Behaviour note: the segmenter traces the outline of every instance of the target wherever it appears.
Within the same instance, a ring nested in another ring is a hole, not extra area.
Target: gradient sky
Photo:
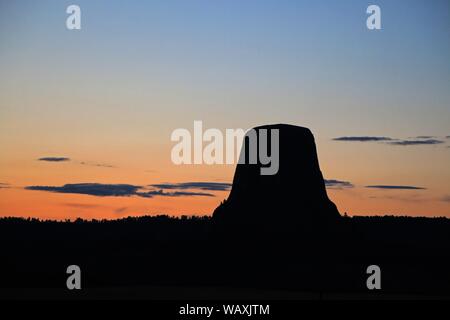
[[[235,166],[175,166],[170,159],[170,133],[177,128],[192,128],[194,120],[202,120],[206,128],[249,128],[256,125],[282,122],[309,127],[315,135],[321,168],[325,178],[350,182],[353,187],[329,188],[329,195],[341,212],[356,215],[394,214],[399,215],[450,216],[450,62],[450,2],[445,0],[371,1],[213,1],[203,0],[125,1],[8,1],[0,0],[0,216],[27,216],[56,219],[75,218],[118,218],[123,216],[161,213],[174,214],[209,214],[227,195],[227,191],[211,191],[215,196],[105,197],[24,189],[29,186],[59,186],[78,183],[125,184],[140,186],[160,183],[203,182],[231,182]],[[65,28],[66,7],[77,3],[82,9],[82,31],[70,31]],[[369,31],[366,27],[366,9],[369,4],[379,4],[382,15],[382,31]],[[391,137],[392,141],[335,141],[339,137]],[[42,157],[68,157],[70,161],[37,161]],[[392,144],[394,142],[421,141],[410,145]]]

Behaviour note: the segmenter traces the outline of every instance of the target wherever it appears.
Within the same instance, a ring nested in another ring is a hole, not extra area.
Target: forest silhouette
[[[1,288],[58,288],[64,291],[67,265],[78,264],[82,270],[83,288],[151,286],[176,287],[252,288],[256,290],[286,290],[291,292],[368,294],[366,268],[373,264],[380,265],[382,272],[382,290],[376,295],[389,294],[428,296],[448,296],[450,291],[450,220],[445,218],[379,217],[340,217],[337,227],[326,229],[319,233],[304,230],[300,233],[266,229],[260,232],[244,230],[230,234],[218,228],[211,217],[189,217],[147,216],[120,220],[60,222],[33,219],[5,218],[0,220],[0,240],[3,245],[0,268],[2,276]]]

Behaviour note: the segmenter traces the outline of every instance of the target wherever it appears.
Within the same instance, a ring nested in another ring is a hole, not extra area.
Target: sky
[[[211,214],[215,207],[227,197],[235,165],[174,165],[170,157],[172,147],[171,134],[177,128],[193,129],[193,120],[202,120],[205,128],[247,128],[268,123],[287,123],[311,128],[316,140],[320,165],[328,186],[328,194],[342,212],[351,215],[373,215],[450,216],[450,2],[443,0],[356,1],[283,1],[134,0],[0,1],[0,216],[33,217],[47,219],[111,219],[143,214],[198,215]],[[366,9],[371,3],[381,7],[381,30],[368,30]],[[81,9],[81,30],[68,30],[66,7],[76,3]]]

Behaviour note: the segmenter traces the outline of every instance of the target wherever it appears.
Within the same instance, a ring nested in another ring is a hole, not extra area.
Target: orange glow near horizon
[[[25,190],[25,186],[61,186],[74,183],[127,184],[139,186],[161,183],[175,183],[192,181],[219,182],[232,183],[235,165],[173,165],[170,159],[171,143],[166,136],[166,143],[153,143],[143,150],[138,143],[113,145],[106,142],[101,151],[89,141],[68,153],[71,161],[59,162],[50,162],[38,161],[39,157],[47,155],[39,151],[42,147],[19,142],[13,146],[9,140],[5,145],[5,152],[0,159],[1,175],[3,184],[0,190],[0,216],[32,217],[59,220],[82,218],[87,219],[115,219],[130,216],[165,214],[174,216],[187,215],[210,215],[223,199],[228,198],[228,191],[206,191],[216,196],[158,197],[147,198],[136,196],[121,197],[107,196],[103,197],[88,195]],[[414,154],[414,160],[419,164],[427,159],[423,152],[394,148],[378,145],[373,146],[342,144],[325,140],[316,134],[316,140],[321,168],[325,178],[349,181],[353,184],[354,188],[328,189],[329,198],[336,203],[341,214],[356,215],[378,215],[445,216],[450,217],[450,212],[448,199],[442,199],[446,194],[448,178],[445,174],[439,174],[438,168],[446,167],[445,158],[449,156],[447,150],[443,150],[442,159],[435,160],[434,167],[422,166],[418,171],[413,164],[404,163],[404,151]],[[426,190],[380,190],[364,188],[370,184],[399,184],[406,185],[415,184],[418,176],[424,183]],[[364,160],[357,159],[349,163],[349,155],[355,156],[359,153]],[[414,178],[408,173],[416,170]],[[57,146],[63,150],[65,146]]]
[[[25,186],[37,185],[46,186],[61,186],[68,183],[79,183],[94,182],[106,184],[124,183],[142,186],[159,183],[196,181],[231,182],[233,177],[234,165],[224,166],[175,166],[161,156],[159,163],[163,169],[145,170],[146,166],[103,167],[82,164],[72,161],[61,163],[48,163],[32,160],[25,166],[18,160],[16,166],[10,167],[8,184],[0,189],[0,216],[31,217],[55,220],[75,219],[80,217],[86,219],[115,219],[131,216],[166,214],[174,216],[187,215],[211,215],[220,202],[228,197],[229,191],[206,191],[215,195],[214,197],[195,196],[183,197],[165,197],[157,196],[150,198],[131,196],[124,197],[108,196],[103,197],[88,195],[25,190]],[[423,194],[423,191],[414,191],[370,190],[360,186],[355,188],[328,189],[329,198],[336,203],[341,214],[356,215],[386,215],[384,214],[419,216],[450,216],[448,203]],[[330,176],[326,173],[332,169],[322,164],[325,177]]]

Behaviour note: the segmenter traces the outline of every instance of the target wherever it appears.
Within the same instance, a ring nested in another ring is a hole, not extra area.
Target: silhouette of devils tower
[[[328,198],[323,177],[319,165],[315,143],[313,135],[308,128],[284,124],[258,126],[253,129],[257,132],[258,146],[260,137],[260,129],[267,129],[268,142],[270,139],[270,132],[274,129],[279,129],[279,171],[274,175],[261,175],[260,169],[262,165],[258,159],[258,164],[238,164],[235,173],[231,192],[228,198],[213,212],[213,219],[218,222],[236,225],[280,224],[288,225],[294,222],[309,222],[315,224],[337,220],[340,215],[334,203]],[[248,148],[249,140],[247,136],[242,148]],[[267,150],[271,151],[270,144]]]

